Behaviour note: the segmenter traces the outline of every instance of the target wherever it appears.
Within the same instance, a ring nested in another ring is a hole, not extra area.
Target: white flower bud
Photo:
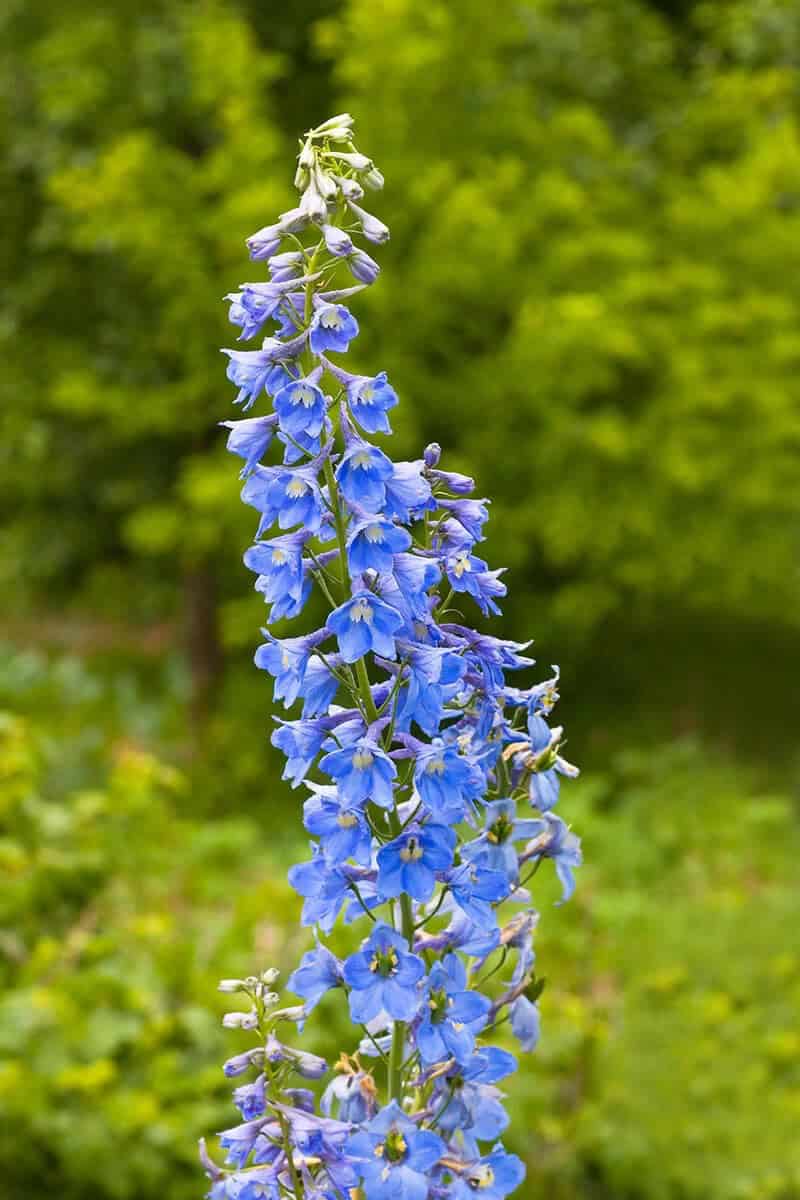
[[[304,1006],[298,1005],[279,1010],[272,1014],[273,1019],[292,1021],[301,1021],[306,1015]]]
[[[248,1013],[234,1012],[225,1014],[222,1019],[222,1024],[224,1028],[250,1030],[257,1028],[258,1024],[258,1015],[254,1010]]]
[[[363,181],[365,186],[372,190],[381,190],[384,185],[384,178],[382,174],[376,167],[372,166],[363,177]]]
[[[247,985],[246,981],[238,979],[222,979],[218,985],[218,991],[225,993],[231,994],[239,992],[245,989]]]
[[[272,984],[280,977],[280,969],[272,967],[264,970],[261,974],[261,981],[268,985]]]
[[[325,136],[329,137],[333,136],[331,131],[336,130],[340,127],[351,131],[355,119],[348,113],[342,113],[327,119],[327,120],[310,131],[309,137]]]

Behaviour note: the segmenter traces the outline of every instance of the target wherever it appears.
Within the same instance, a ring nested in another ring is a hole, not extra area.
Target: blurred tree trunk
[[[190,716],[192,734],[196,747],[210,712],[214,694],[222,674],[222,656],[217,617],[217,592],[216,579],[208,560],[203,560],[188,565],[184,573],[184,587],[185,639],[191,679]]]

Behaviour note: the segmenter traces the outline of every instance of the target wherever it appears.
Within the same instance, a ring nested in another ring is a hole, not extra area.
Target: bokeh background
[[[284,877],[301,841],[297,797],[283,786],[270,744],[270,683],[249,664],[264,609],[240,560],[254,527],[215,422],[234,414],[218,346],[232,343],[221,295],[252,274],[242,239],[288,205],[297,134],[338,110],[356,114],[360,141],[388,178],[375,210],[393,228],[379,284],[359,301],[359,363],[388,370],[403,400],[395,422],[397,454],[414,457],[432,439],[494,499],[487,557],[512,569],[500,634],[534,638],[542,669],[561,663],[569,752],[585,775],[562,793],[562,812],[583,836],[587,860],[574,901],[558,909],[549,879],[540,885],[543,1042],[513,1085],[511,1145],[528,1159],[524,1196],[563,1200],[793,1200],[800,1195],[800,944],[798,940],[798,517],[800,513],[800,9],[794,0],[296,0],[280,5],[250,0],[7,0],[0,15],[1,477],[0,852],[0,1196],[57,1195],[62,1200],[189,1200],[205,1191],[195,1160],[195,1138],[232,1120],[220,1063],[239,1035],[222,1035],[216,979],[276,964],[288,969],[309,940]],[[335,1055],[343,1022],[334,1002],[308,1030],[317,1049]]]

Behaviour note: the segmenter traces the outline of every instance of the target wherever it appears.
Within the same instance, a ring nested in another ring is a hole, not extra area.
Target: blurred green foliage
[[[101,10],[84,0],[69,7],[12,0],[5,10],[0,68],[3,221],[0,234],[9,286],[0,335],[3,360],[2,500],[8,512],[0,568],[12,611],[48,606],[148,622],[189,617],[196,673],[205,687],[218,670],[217,629],[231,647],[251,645],[260,612],[236,563],[251,531],[215,423],[232,411],[218,346],[232,340],[220,295],[250,273],[241,240],[290,201],[291,157],[298,131],[333,106],[348,106],[389,179],[379,208],[394,230],[380,285],[363,298],[363,362],[386,366],[401,393],[398,451],[416,455],[427,440],[440,440],[452,465],[468,468],[495,503],[490,557],[513,568],[509,623],[530,625],[579,681],[593,687],[636,639],[645,657],[668,647],[670,697],[700,721],[730,689],[723,675],[729,644],[760,640],[745,669],[779,675],[788,653],[798,657],[798,423],[800,188],[797,51],[800,18],[793,0],[663,4],[634,0],[501,0],[489,22],[479,0],[367,0],[286,6],[273,14],[243,0],[153,0]],[[715,691],[696,700],[686,682],[696,632],[714,641],[700,675]]]
[[[291,203],[291,160],[299,131],[347,107],[388,180],[377,210],[393,229],[381,282],[361,299],[358,366],[388,369],[403,401],[395,420],[398,453],[413,457],[431,439],[494,500],[487,558],[512,567],[503,635],[536,637],[541,661],[561,661],[570,752],[587,774],[565,797],[564,815],[585,835],[587,861],[575,901],[558,910],[541,884],[544,1042],[513,1091],[514,1139],[530,1163],[529,1195],[565,1200],[792,1200],[800,1195],[798,1002],[796,745],[800,480],[800,74],[800,10],[794,0],[451,0],[300,0],[278,7],[251,0],[122,0],[113,5],[8,0],[0,13],[0,355],[0,588],[4,597],[0,677],[0,1198],[47,1189],[67,1200],[180,1199],[201,1194],[193,1138],[231,1119],[219,1063],[228,1050],[211,996],[216,978],[276,962],[289,969],[305,942],[283,875],[298,842],[297,811],[270,751],[268,687],[247,662],[264,611],[239,558],[254,528],[215,423],[233,413],[218,346],[232,343],[221,295],[257,271],[246,261],[242,239]],[[309,1033],[333,1056],[342,1026],[332,1003]]]
[[[800,1112],[800,958],[796,938],[796,881],[800,834],[789,797],[765,790],[763,779],[706,757],[696,744],[686,742],[658,753],[620,752],[602,773],[570,790],[570,815],[584,835],[588,859],[575,900],[565,909],[552,908],[560,888],[542,871],[535,894],[543,916],[538,946],[540,972],[550,978],[542,1000],[544,1037],[512,1084],[510,1141],[529,1163],[528,1196],[579,1197],[788,1199],[800,1194],[800,1161],[795,1133]],[[308,941],[283,872],[300,847],[297,824],[274,812],[268,798],[249,818],[197,820],[188,815],[187,778],[129,741],[112,741],[104,768],[85,762],[86,780],[65,786],[58,764],[73,753],[60,735],[24,716],[0,713],[0,865],[12,884],[0,897],[0,1157],[4,1196],[26,1195],[45,1184],[65,1200],[183,1199],[202,1194],[193,1141],[201,1132],[231,1124],[231,1108],[220,1066],[245,1036],[220,1030],[224,998],[213,995],[217,977],[278,965],[289,971]],[[334,1059],[353,1037],[345,1010],[332,996],[309,1023],[303,1042]],[[64,687],[63,668],[40,665],[40,683]],[[87,701],[72,681],[73,707],[79,711]]]

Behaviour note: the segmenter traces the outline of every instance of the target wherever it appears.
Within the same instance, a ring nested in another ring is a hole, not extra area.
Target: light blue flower
[[[371,651],[386,658],[393,659],[396,653],[394,636],[404,623],[400,613],[367,590],[356,591],[351,598],[333,611],[328,619],[328,628],[336,635],[342,660],[347,663],[353,663]]]
[[[345,961],[343,971],[344,982],[350,990],[349,999],[351,1018],[358,1023],[368,1023],[384,1011],[393,1020],[410,1021],[419,1007],[420,997],[417,986],[425,973],[425,966],[420,958],[409,952],[405,939],[386,924],[376,924],[362,948]]]

